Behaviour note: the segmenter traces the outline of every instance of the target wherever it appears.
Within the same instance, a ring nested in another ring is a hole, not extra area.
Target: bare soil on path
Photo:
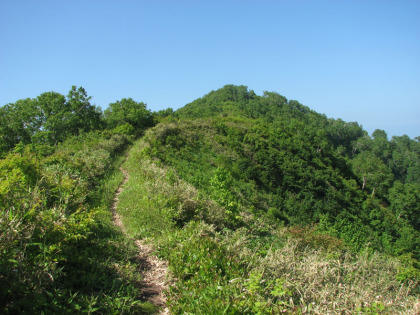
[[[140,285],[142,300],[151,302],[153,304],[161,308],[159,314],[163,315],[170,314],[169,310],[166,305],[166,298],[164,291],[168,289],[167,277],[168,271],[168,267],[167,262],[163,261],[153,254],[154,249],[152,244],[143,240],[135,240],[135,243],[139,250],[137,258],[142,272],[142,281]],[[120,227],[123,233],[127,235],[127,233],[120,216],[116,211],[119,200],[119,197],[124,188],[123,188],[129,178],[128,172],[122,168],[119,168],[124,175],[124,178],[116,192],[114,200],[111,208],[113,215],[113,219],[114,225]]]

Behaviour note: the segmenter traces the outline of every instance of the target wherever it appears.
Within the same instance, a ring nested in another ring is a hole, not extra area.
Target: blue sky
[[[147,103],[149,109],[157,110],[169,107],[176,109],[226,84],[246,85],[260,95],[264,90],[277,92],[290,99],[294,99],[329,117],[358,122],[370,133],[377,129],[384,129],[389,136],[406,134],[413,138],[420,135],[420,1],[396,0],[309,1],[229,0],[196,1],[130,0],[44,0],[32,1],[0,0],[0,106],[20,99],[35,96],[48,91],[55,91],[66,95],[72,85],[83,86],[93,98],[91,102],[105,109],[109,103],[128,97]]]

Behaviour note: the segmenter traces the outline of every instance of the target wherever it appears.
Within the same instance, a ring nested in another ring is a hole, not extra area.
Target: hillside
[[[175,289],[176,302],[183,301],[184,305],[196,305],[196,312],[204,305],[194,301],[203,299],[214,308],[211,313],[223,312],[222,306],[238,312],[279,312],[280,304],[286,311],[307,310],[315,304],[314,313],[339,312],[339,310],[377,312],[386,304],[388,312],[404,312],[389,301],[376,301],[373,296],[387,296],[393,290],[390,279],[397,279],[410,287],[408,295],[418,293],[419,261],[419,142],[405,136],[388,139],[384,131],[376,130],[371,138],[358,124],[330,119],[276,93],[266,93],[260,97],[243,86],[229,86],[212,92],[180,109],[145,134],[138,160],[150,160],[162,167],[159,187],[166,187],[161,181],[191,185],[188,198],[176,189],[175,198],[171,193],[172,186],[164,189],[160,198],[169,201],[156,207],[164,210],[159,216],[170,217],[183,232],[173,237],[170,247],[164,242],[163,251],[175,246],[175,252],[164,254],[173,265],[177,264],[176,277],[183,280]],[[339,269],[346,274],[337,275],[328,270],[319,278],[312,274],[311,264],[332,270]],[[213,253],[220,250],[217,260],[226,266],[211,267],[216,261],[206,257],[206,251]],[[356,274],[351,265],[371,270],[363,276]],[[333,292],[341,297],[356,295],[360,298],[338,302]],[[237,293],[247,291],[250,304],[244,303]],[[198,245],[197,235],[208,235],[204,239],[204,248]],[[275,283],[279,283],[280,297],[268,292],[277,292]],[[211,277],[218,283],[217,288],[208,284]],[[201,273],[202,268],[210,268],[214,273]],[[340,285],[351,287],[350,291],[342,292]],[[232,296],[229,302],[222,299],[223,295]],[[380,287],[370,286],[374,283],[383,283]],[[218,301],[211,304],[209,296]],[[354,289],[362,284],[361,292]],[[230,284],[233,279],[238,279],[235,285]],[[353,280],[345,283],[342,277]],[[380,270],[388,270],[386,277]],[[259,307],[251,307],[251,303],[257,303]],[[211,287],[204,290],[203,283]],[[370,306],[365,309],[357,304]],[[336,310],[329,307],[340,305]],[[363,280],[369,274],[370,280]],[[197,221],[205,224],[197,226]]]
[[[118,313],[154,313],[160,310],[145,297],[148,267],[143,247],[136,245],[154,243],[158,257],[167,262],[170,274],[166,305],[172,314],[302,314],[417,314],[420,310],[419,286],[420,274],[420,142],[405,136],[396,136],[389,140],[384,130],[376,130],[371,137],[357,124],[329,118],[274,92],[266,92],[260,97],[244,86],[227,85],[200,98],[174,112],[170,109],[154,113],[147,110],[145,104],[126,99],[112,103],[104,113],[91,104],[84,89],[73,87],[67,97],[53,92],[44,93],[37,98],[21,100],[0,108],[0,177],[1,232],[0,247],[0,308],[4,313],[35,312],[55,313],[59,312]],[[114,210],[124,228],[124,234],[111,223]],[[118,191],[118,203],[113,200],[124,176],[126,180]]]
[[[394,137],[389,142],[384,131],[376,130],[371,138],[358,124],[329,119],[294,101],[289,101],[279,94],[266,92],[263,96],[258,96],[243,86],[226,86],[187,105],[174,113],[175,118],[158,126],[153,136],[148,139],[150,143],[150,156],[155,157],[174,167],[181,177],[220,201],[221,205],[234,204],[232,211],[235,215],[244,210],[257,214],[267,214],[273,221],[287,225],[297,225],[318,224],[317,229],[330,235],[344,240],[346,244],[356,251],[360,251],[369,243],[369,248],[395,255],[407,254],[419,260],[419,227],[420,143],[405,136]],[[224,196],[218,196],[212,184],[217,179],[227,188]]]

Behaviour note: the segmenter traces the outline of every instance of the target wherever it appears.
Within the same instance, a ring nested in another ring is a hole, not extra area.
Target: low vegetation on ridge
[[[0,310],[4,313],[28,312],[111,313],[153,313],[159,310],[141,297],[141,269],[133,239],[144,239],[155,243],[157,255],[168,262],[171,276],[167,304],[172,314],[416,314],[420,312],[420,139],[394,135],[390,141],[384,131],[378,129],[370,136],[358,124],[328,118],[274,92],[265,92],[261,97],[243,86],[228,85],[203,97],[174,112],[170,109],[152,114],[145,105],[126,98],[111,104],[104,113],[92,105],[84,89],[73,87],[67,97],[53,92],[44,93],[37,98],[21,100],[0,108],[0,233]],[[112,225],[110,206],[123,176],[117,168],[121,163],[130,176],[119,197],[117,208],[130,239]]]
[[[417,283],[412,280],[403,282],[398,279],[399,272],[405,266],[397,259],[367,250],[359,253],[352,252],[338,239],[318,232],[315,226],[297,227],[278,226],[271,218],[241,210],[240,218],[233,218],[223,206],[211,199],[207,193],[199,190],[183,180],[174,169],[148,157],[150,145],[142,139],[135,143],[124,166],[132,175],[132,183],[128,182],[120,210],[133,237],[154,239],[159,254],[168,261],[173,280],[170,290],[168,303],[173,314],[220,314],[224,313],[231,314],[313,313],[317,314],[334,313],[360,313],[375,314],[385,311],[389,313],[414,314],[418,309],[420,301],[416,295]],[[148,131],[145,138],[152,137],[159,127]]]

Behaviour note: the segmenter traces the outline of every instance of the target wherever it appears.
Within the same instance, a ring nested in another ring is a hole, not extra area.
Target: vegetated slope
[[[120,135],[106,136],[96,131],[76,137],[71,137],[55,148],[53,153],[45,157],[37,155],[28,148],[23,152],[10,154],[0,161],[0,174],[1,178],[0,203],[2,208],[0,226],[1,233],[0,244],[1,251],[0,262],[0,309],[2,313],[73,313],[92,312],[106,313],[139,312],[151,313],[155,310],[152,305],[141,302],[138,286],[140,278],[135,261],[138,251],[133,242],[128,241],[111,223],[110,205],[121,178],[118,168],[119,158],[128,143],[127,138]]]
[[[376,131],[371,139],[357,124],[329,119],[275,93],[258,96],[245,87],[227,86],[190,104],[175,113],[170,109],[152,114],[145,105],[126,98],[111,104],[104,115],[92,104],[84,89],[73,87],[67,97],[53,92],[44,93],[35,99],[20,100],[0,108],[0,265],[0,308],[3,313],[27,312],[150,313],[156,311],[153,305],[142,302],[139,287],[141,266],[134,243],[112,226],[110,207],[116,190],[122,179],[117,167],[126,146],[159,118],[162,122],[136,142],[124,167],[130,172],[130,179],[120,197],[119,207],[128,233],[136,238],[152,237],[156,243],[159,254],[167,259],[175,281],[168,292],[168,304],[174,314],[313,313],[377,313],[385,309],[388,313],[418,314],[420,306],[418,291],[418,245],[419,143],[405,136],[388,140],[383,131]]]
[[[134,135],[141,134],[145,127],[153,123],[153,117],[144,104],[125,99],[112,105],[104,118],[100,110],[90,104],[85,89],[73,87],[67,97],[54,92],[43,93],[38,98],[21,100],[0,108],[0,314],[46,314],[67,313],[71,314],[88,313],[112,314],[133,313],[154,313],[158,307],[142,300],[141,287],[142,279],[140,270],[143,266],[139,257],[138,248],[113,225],[110,208],[116,191],[123,177],[118,168],[124,157],[124,152],[132,142]],[[126,109],[122,114],[121,106]]]
[[[260,309],[265,311],[307,309],[310,303],[318,304],[318,311],[334,310],[331,305],[338,302],[332,297],[332,292],[326,292],[323,301],[300,281],[310,274],[299,269],[289,270],[296,278],[286,276],[282,256],[285,252],[310,264],[339,268],[347,280],[354,279],[353,283],[345,282],[342,274],[333,275],[327,272],[324,279],[313,286],[326,286],[337,293],[341,285],[355,287],[361,285],[362,281],[351,265],[367,268],[376,282],[382,282],[382,288],[363,284],[364,293],[352,291],[342,292],[342,299],[347,301],[338,308],[356,311],[360,307],[386,307],[390,310],[401,311],[389,294],[399,286],[406,288],[405,299],[418,292],[419,224],[419,142],[403,136],[388,141],[383,131],[375,131],[372,138],[357,124],[327,118],[294,101],[289,101],[274,92],[259,96],[242,86],[226,86],[185,106],[147,133],[145,138],[146,144],[137,159],[150,159],[170,169],[172,182],[185,181],[195,186],[198,195],[189,201],[182,198],[170,198],[173,202],[161,216],[174,222],[168,229],[176,234],[168,233],[166,241],[162,241],[161,248],[180,281],[175,288],[171,309],[180,310],[188,304],[190,308],[204,306],[203,290],[221,303],[220,307],[240,312]],[[237,295],[244,290],[254,296],[255,309]],[[389,258],[394,267],[386,264],[387,257],[379,255],[381,263],[375,261],[375,251],[399,257],[399,261]],[[223,300],[221,292],[234,297],[228,301]],[[360,253],[346,263],[344,257]],[[219,285],[212,287],[209,283],[211,277]],[[375,264],[388,271],[386,277]],[[290,241],[295,245],[290,248],[284,245]],[[373,296],[389,297],[376,301]],[[169,244],[177,248],[172,255]],[[348,298],[355,293],[360,299]],[[289,263],[299,265],[293,258]],[[214,311],[221,311],[214,304]]]
[[[327,119],[295,101],[289,101],[276,93],[266,93],[261,97],[241,86],[227,86],[187,105],[175,113],[178,120],[161,125],[151,141],[151,155],[155,156],[176,168],[183,178],[217,198],[236,215],[243,209],[270,215],[273,220],[289,225],[319,223],[319,229],[342,239],[355,250],[361,250],[368,243],[371,248],[395,255],[410,254],[419,259],[419,231],[420,143],[405,136],[387,141],[383,131],[375,130],[373,139],[356,123],[346,123],[340,120]],[[216,196],[214,181],[220,181],[226,188],[225,196]]]

